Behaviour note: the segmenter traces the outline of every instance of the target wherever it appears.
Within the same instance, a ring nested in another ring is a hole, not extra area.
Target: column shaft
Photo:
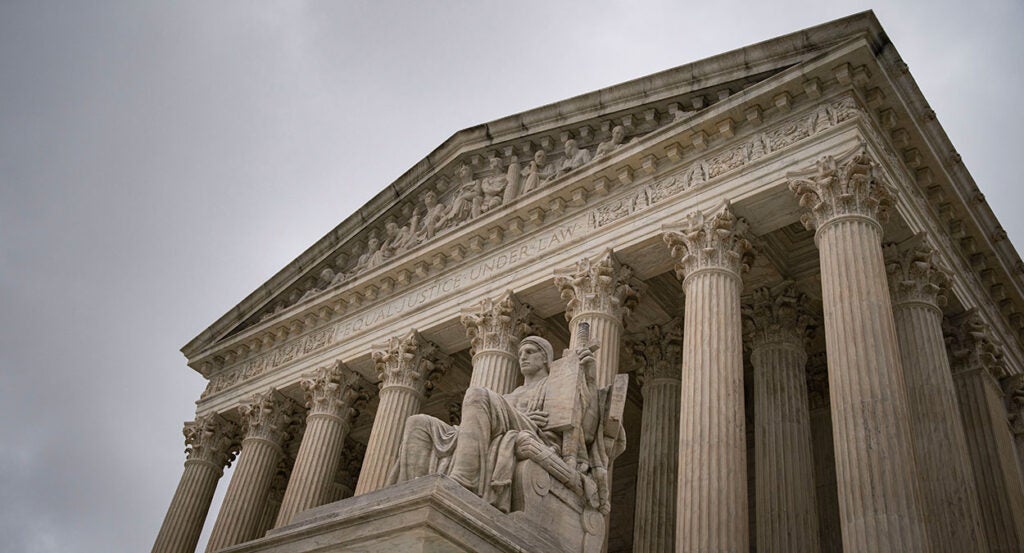
[[[330,502],[334,480],[341,458],[341,452],[348,429],[348,424],[336,415],[321,413],[315,413],[308,415],[306,428],[289,483],[276,518],[275,528],[291,523],[292,518],[298,513]]]
[[[210,553],[259,537],[260,524],[263,516],[268,494],[283,454],[280,446],[264,438],[246,438],[243,442],[238,462],[228,488],[219,514],[211,534],[206,551]]]
[[[686,299],[683,336],[682,391],[681,396],[676,543],[676,553],[720,552],[744,553],[748,551],[748,530],[746,456],[740,304],[740,280],[738,275],[729,271],[712,269],[695,272],[687,277],[684,284]]]
[[[815,468],[816,493],[818,505],[819,540],[822,553],[842,553],[842,535],[837,486],[836,482],[834,450],[832,436],[832,426],[830,409],[826,406],[811,410],[811,423],[813,452]]]
[[[974,369],[958,372],[954,377],[967,444],[976,484],[983,527],[988,538],[989,550],[996,553],[1024,552],[1024,500],[1022,480],[1014,449],[1013,439],[1008,428],[1000,386],[986,370]]]
[[[820,252],[823,300],[828,366],[844,546],[845,551],[899,552],[928,551],[921,510],[916,468],[908,420],[907,402],[880,242],[880,225],[860,215],[830,220],[816,235]]]
[[[981,526],[977,492],[970,464],[967,444],[959,414],[959,408],[942,332],[941,313],[937,306],[918,302],[900,302],[894,306],[894,316],[907,390],[911,427],[920,477],[924,514],[933,551],[953,553],[989,551]]]
[[[755,483],[757,550],[764,553],[808,552],[813,553],[820,551],[813,461],[811,451],[811,439],[805,367],[807,357],[801,344],[769,343],[757,347],[751,354],[754,373],[755,411]]]
[[[151,553],[193,553],[200,537],[218,482],[223,472],[222,468],[209,462],[197,460],[187,460],[182,476]]]
[[[403,386],[388,386],[380,391],[380,399],[367,447],[365,458],[354,495],[361,495],[383,488],[387,483],[388,474],[397,459],[407,417],[419,413],[422,398],[422,394]]]
[[[570,323],[571,335],[569,349],[576,349],[577,345],[579,323],[586,322],[590,327],[590,343],[599,344],[600,348],[594,353],[597,367],[596,384],[598,389],[611,385],[618,371],[623,325],[621,319],[609,314],[593,312],[589,313],[582,313],[574,317]]]
[[[640,456],[637,471],[637,484],[635,504],[633,549],[634,553],[660,553],[673,550],[675,540],[675,526],[676,482],[678,467],[678,445],[679,431],[677,423],[679,419],[681,386],[679,378],[663,378],[645,379],[643,391],[644,409],[641,425]]]
[[[507,351],[495,350],[478,351],[472,358],[473,371],[471,376],[470,387],[484,387],[503,395],[509,393],[515,389],[519,378],[518,364],[515,354]]]

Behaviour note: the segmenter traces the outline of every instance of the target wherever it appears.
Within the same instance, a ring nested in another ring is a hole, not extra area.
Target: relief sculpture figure
[[[482,211],[486,212],[499,206],[503,203],[503,198],[508,182],[508,177],[501,170],[501,159],[493,156],[490,160],[490,174],[481,181],[481,187],[483,194],[483,200]]]
[[[591,156],[588,150],[579,148],[575,139],[567,139],[564,144],[564,158],[559,168],[559,175],[564,174],[579,168],[591,161]]]
[[[612,130],[612,134],[610,139],[599,144],[594,154],[594,158],[599,158],[609,154],[624,145],[625,133],[625,128],[620,125],[616,125]]]
[[[461,426],[453,426],[428,415],[413,415],[407,421],[398,460],[391,474],[392,484],[431,474],[445,474],[504,512],[512,510],[512,488],[515,484],[517,462],[535,462],[579,495],[590,508],[607,513],[610,508],[607,478],[608,464],[626,447],[621,422],[621,405],[616,416],[610,389],[597,390],[594,382],[595,360],[592,348],[585,347],[565,352],[557,367],[575,367],[579,376],[550,375],[555,353],[550,343],[541,337],[528,336],[520,344],[517,356],[524,383],[505,396],[481,387],[469,387],[463,400]]]
[[[550,164],[548,164],[546,154],[544,150],[538,150],[534,155],[534,157],[527,170],[527,175],[523,185],[522,193],[528,193],[540,188],[541,184],[554,177],[555,175],[554,167]]]

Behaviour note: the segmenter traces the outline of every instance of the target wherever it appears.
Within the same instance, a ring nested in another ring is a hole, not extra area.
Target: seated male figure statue
[[[607,466],[626,447],[621,424],[621,406],[609,418],[610,390],[596,390],[594,385],[595,361],[592,348],[581,348],[573,352],[578,363],[567,363],[562,358],[557,366],[580,372],[579,379],[549,378],[554,356],[553,348],[547,340],[531,335],[520,342],[518,360],[525,383],[508,394],[502,395],[486,388],[472,387],[467,390],[462,406],[461,426],[455,427],[427,415],[414,415],[407,420],[397,466],[391,477],[399,482],[431,474],[444,474],[506,513],[511,510],[512,489],[517,463],[526,460],[536,462],[596,511],[608,512]],[[569,423],[559,423],[548,418],[559,418],[550,409],[565,411],[566,398],[575,407]]]

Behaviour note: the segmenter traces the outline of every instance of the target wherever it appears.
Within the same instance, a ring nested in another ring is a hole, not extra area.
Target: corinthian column
[[[440,352],[435,344],[426,340],[417,331],[413,330],[403,337],[393,337],[386,343],[375,347],[372,355],[376,365],[380,387],[379,402],[355,494],[360,495],[380,489],[386,485],[388,474],[398,455],[400,444],[407,418],[419,412],[422,401],[433,387],[433,383],[443,375],[449,364],[447,356]]]
[[[517,359],[517,350],[519,343],[531,330],[527,321],[532,309],[517,298],[512,291],[507,291],[498,299],[485,298],[476,306],[461,313],[461,322],[465,326],[472,343],[472,372],[470,386],[484,387],[503,395],[515,389],[519,373]]]
[[[747,226],[744,220],[736,218],[727,202],[719,212],[705,216],[700,210],[691,215],[685,224],[673,229],[665,229],[664,238],[677,262],[676,273],[682,280],[686,298],[683,330],[678,485],[676,508],[676,552],[710,552],[747,553],[749,540],[746,454],[740,300],[742,272],[748,269],[752,248],[745,236]]]
[[[638,364],[637,372],[641,382],[644,401],[641,428],[634,521],[633,552],[638,553],[661,553],[673,550],[675,539],[676,478],[677,478],[680,398],[681,334],[680,322],[676,320],[665,326],[651,325],[642,339],[632,343],[633,355]]]
[[[304,376],[300,383],[305,391],[307,406],[309,410],[306,420],[306,428],[275,524],[278,527],[288,524],[297,513],[328,503],[333,495],[333,483],[340,464],[342,450],[353,420],[358,413],[356,406],[357,402],[365,402],[367,398],[366,392],[360,388],[358,376],[340,361],[331,366],[322,367]]]
[[[299,421],[300,405],[273,389],[253,395],[250,401],[237,408],[246,431],[238,461],[209,540],[206,552],[211,553],[259,537],[267,499],[281,460],[284,455],[283,446],[293,433]]]
[[[772,289],[762,288],[755,291],[752,304],[744,310],[754,380],[755,468],[755,510],[757,551],[768,553],[802,552],[813,553],[820,551],[814,469],[811,445],[811,432],[805,369],[808,358],[805,347],[811,319],[807,312],[808,298],[797,292],[792,282],[786,281]]]
[[[571,337],[569,348],[576,349],[579,324],[585,322],[590,325],[590,343],[598,343],[601,347],[595,354],[597,365],[596,383],[598,388],[610,385],[617,374],[624,320],[638,300],[639,284],[631,281],[633,272],[631,268],[618,262],[612,250],[608,249],[595,261],[583,257],[574,269],[556,274],[554,283],[560,290],[562,298],[568,302],[565,315],[569,322]]]
[[[193,553],[201,533],[216,487],[225,467],[233,460],[239,439],[237,425],[216,414],[197,417],[193,422],[186,422],[183,429],[186,447],[186,458],[183,474],[152,549],[152,553]]]
[[[933,249],[922,236],[902,246],[890,245],[884,248],[896,329],[907,391],[911,428],[920,478],[924,514],[932,551],[954,553],[989,550],[980,522],[977,491],[974,481],[949,362],[943,339],[941,306],[946,302],[942,292],[948,284],[948,275],[935,262]]]
[[[856,153],[839,163],[830,156],[822,159],[808,174],[795,176],[789,184],[806,210],[801,220],[809,230],[814,230],[820,257],[823,306],[843,541],[845,551],[900,552],[924,552],[929,548],[920,505],[918,478],[909,425],[906,393],[881,247],[882,225],[892,200],[889,186],[876,175],[874,164],[865,153]]]
[[[978,495],[982,526],[988,538],[989,551],[1003,553],[1024,551],[1024,486],[1007,417],[1002,391],[996,378],[1004,375],[1005,369],[999,345],[993,340],[989,327],[977,311],[971,310],[947,327],[948,347],[966,440]]]

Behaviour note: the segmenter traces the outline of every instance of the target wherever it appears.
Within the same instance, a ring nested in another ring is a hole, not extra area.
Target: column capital
[[[900,244],[889,243],[883,246],[890,291],[894,304],[907,303],[923,303],[938,309],[945,305],[946,301],[945,293],[949,286],[950,276],[949,270],[940,265],[933,247],[925,235],[921,233],[909,240]]]
[[[268,390],[253,394],[249,400],[238,407],[238,412],[241,417],[246,439],[253,438],[264,439],[281,447],[296,431],[295,425],[301,424],[303,418],[299,415],[302,411],[301,406],[294,400],[282,394],[275,387]]]
[[[1000,381],[1005,395],[1005,402],[1008,415],[1009,426],[1015,437],[1021,439],[1024,435],[1024,374],[1018,374],[1005,377]]]
[[[679,225],[663,227],[663,239],[670,249],[672,257],[677,260],[676,273],[679,278],[683,279],[701,270],[723,270],[731,273],[738,277],[748,269],[753,259],[753,247],[747,236],[749,226],[743,218],[736,216],[727,200],[720,208],[713,213],[706,214],[699,210],[688,215],[686,221]]]
[[[944,321],[944,334],[953,374],[978,370],[984,371],[997,380],[1006,376],[1006,367],[1001,347],[992,334],[990,327],[976,307],[953,319]]]
[[[451,363],[450,358],[440,350],[438,346],[422,337],[418,331],[411,330],[403,336],[393,336],[386,342],[373,347],[372,354],[381,388],[396,387],[406,388],[420,395],[429,395],[435,384],[447,370]]]
[[[640,385],[644,386],[652,380],[665,378],[679,380],[681,376],[682,322],[678,318],[664,324],[653,324],[647,327],[643,333],[639,333],[626,339],[636,366],[636,372]]]
[[[241,437],[237,424],[215,413],[196,417],[196,419],[185,423],[183,429],[186,447],[185,452],[187,461],[198,461],[208,463],[222,469],[230,465],[234,459],[239,447]]]
[[[804,350],[808,339],[812,337],[815,329],[813,325],[814,320],[809,313],[809,298],[797,290],[794,282],[786,280],[771,287],[763,287],[755,290],[751,301],[742,308],[744,323],[744,331],[747,340],[753,350],[772,344],[789,346]]]
[[[347,424],[358,415],[358,407],[365,403],[369,398],[362,378],[339,360],[331,365],[320,367],[304,375],[300,383],[305,392],[306,402],[310,415],[321,414],[337,417]]]
[[[509,289],[496,299],[492,298],[485,298],[476,305],[461,312],[460,319],[471,341],[471,355],[484,351],[503,351],[515,356],[520,340],[533,331],[528,319],[532,313],[532,308],[521,300]]]
[[[612,249],[606,249],[597,259],[583,258],[578,261],[575,268],[556,272],[553,283],[559,288],[562,299],[567,301],[565,316],[570,321],[578,315],[586,313],[599,313],[607,315],[622,323],[638,302],[642,286],[633,279],[633,269],[619,262]]]
[[[808,170],[787,174],[789,189],[799,197],[799,204],[805,210],[800,219],[807,230],[820,231],[830,223],[843,218],[859,218],[869,220],[879,226],[886,221],[895,196],[894,191],[878,172],[876,164],[861,144],[856,148],[837,157],[825,156],[820,159]]]

